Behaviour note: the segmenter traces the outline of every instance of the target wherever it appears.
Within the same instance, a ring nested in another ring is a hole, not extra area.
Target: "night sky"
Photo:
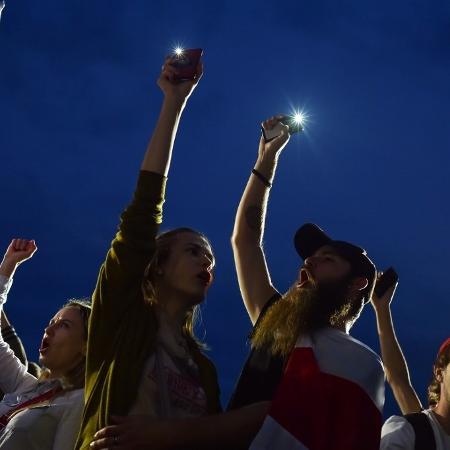
[[[244,2],[116,0],[64,1],[8,0],[0,25],[0,96],[1,202],[0,245],[3,250],[14,236],[35,239],[39,248],[33,259],[19,268],[6,310],[24,342],[30,359],[35,359],[45,324],[69,297],[88,297],[94,288],[98,270],[113,237],[120,213],[131,197],[142,158],[163,97],[155,83],[164,57],[177,45],[204,48],[205,74],[186,108],[175,146],[166,199],[163,229],[186,225],[203,231],[211,238],[217,258],[216,279],[205,303],[199,334],[205,337],[218,368],[225,405],[248,351],[246,339],[251,326],[240,297],[229,243],[236,207],[256,157],[261,121],[271,115],[303,108],[309,117],[305,134],[295,135],[281,156],[269,206],[264,247],[275,286],[284,292],[294,280],[300,263],[292,244],[292,235],[303,222],[316,222],[334,237],[363,245],[381,270],[393,264],[401,276],[393,308],[396,329],[411,370],[413,383],[423,402],[435,355],[441,342],[449,335],[449,206],[450,4],[442,0],[314,1]],[[369,304],[351,334],[379,352],[374,313]],[[385,416],[399,412],[388,389]]]

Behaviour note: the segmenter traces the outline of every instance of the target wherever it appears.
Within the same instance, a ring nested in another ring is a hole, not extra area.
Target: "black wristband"
[[[264,176],[258,171],[256,169],[252,169],[252,174],[254,174],[266,187],[270,188],[272,187],[272,183]]]

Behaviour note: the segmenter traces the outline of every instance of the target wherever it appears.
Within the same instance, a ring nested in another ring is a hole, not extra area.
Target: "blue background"
[[[449,333],[448,276],[450,245],[447,236],[450,223],[449,206],[450,3],[443,1],[330,1],[239,2],[118,0],[66,1],[9,0],[0,24],[0,95],[1,203],[0,244],[5,248],[13,237],[35,238],[39,253],[20,268],[6,310],[27,347],[30,359],[35,359],[45,324],[62,303],[71,297],[89,296],[95,284],[97,272],[115,231],[119,214],[132,195],[139,166],[163,98],[155,82],[165,55],[176,45],[204,48],[205,75],[189,102],[177,138],[165,206],[164,229],[185,225],[200,229],[211,238],[217,256],[216,281],[205,304],[200,335],[205,334],[219,371],[224,403],[228,399],[248,349],[245,341],[251,325],[241,302],[229,243],[236,207],[256,157],[260,121],[274,114],[304,108],[309,117],[306,133],[294,136],[281,157],[270,201],[264,244],[274,283],[281,290],[287,289],[297,275],[299,262],[292,245],[292,235],[301,223],[313,220],[334,237],[363,245],[381,269],[394,264],[401,277],[393,308],[396,329],[410,367],[413,383],[424,402],[436,350]],[[374,314],[369,304],[351,334],[379,351]],[[388,391],[385,416],[399,411]]]

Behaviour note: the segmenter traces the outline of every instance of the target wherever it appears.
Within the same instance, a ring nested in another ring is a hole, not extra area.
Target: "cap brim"
[[[296,233],[294,239],[294,244],[297,252],[300,256],[304,260],[315,253],[318,249],[324,246],[329,244],[332,240],[322,229],[315,224],[311,223],[306,223],[299,228]]]

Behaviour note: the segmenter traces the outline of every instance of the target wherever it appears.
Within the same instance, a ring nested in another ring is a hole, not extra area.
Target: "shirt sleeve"
[[[8,293],[11,287],[13,282],[12,278],[5,277],[4,275],[0,275],[0,305],[2,305],[6,302]]]
[[[382,428],[380,450],[414,450],[415,442],[415,434],[412,426],[404,417],[398,416],[391,416],[385,423]]]
[[[108,252],[105,260],[100,269],[97,282],[92,301],[93,306],[90,323],[88,350],[88,364],[101,364],[105,356],[105,350],[111,347],[111,336],[120,326],[130,308],[136,308],[143,298],[141,286],[145,270],[154,253],[156,236],[162,219],[162,205],[164,201],[166,178],[159,174],[141,170],[133,199],[122,214],[117,233]],[[96,370],[91,365],[88,370]]]
[[[20,361],[15,355],[8,344],[4,341],[1,331],[0,333],[0,389],[5,393],[9,393],[17,391],[23,391],[35,385],[36,381],[36,378],[27,372],[27,366]],[[8,292],[12,284],[12,279],[9,279],[3,276],[0,276],[0,314]]]

